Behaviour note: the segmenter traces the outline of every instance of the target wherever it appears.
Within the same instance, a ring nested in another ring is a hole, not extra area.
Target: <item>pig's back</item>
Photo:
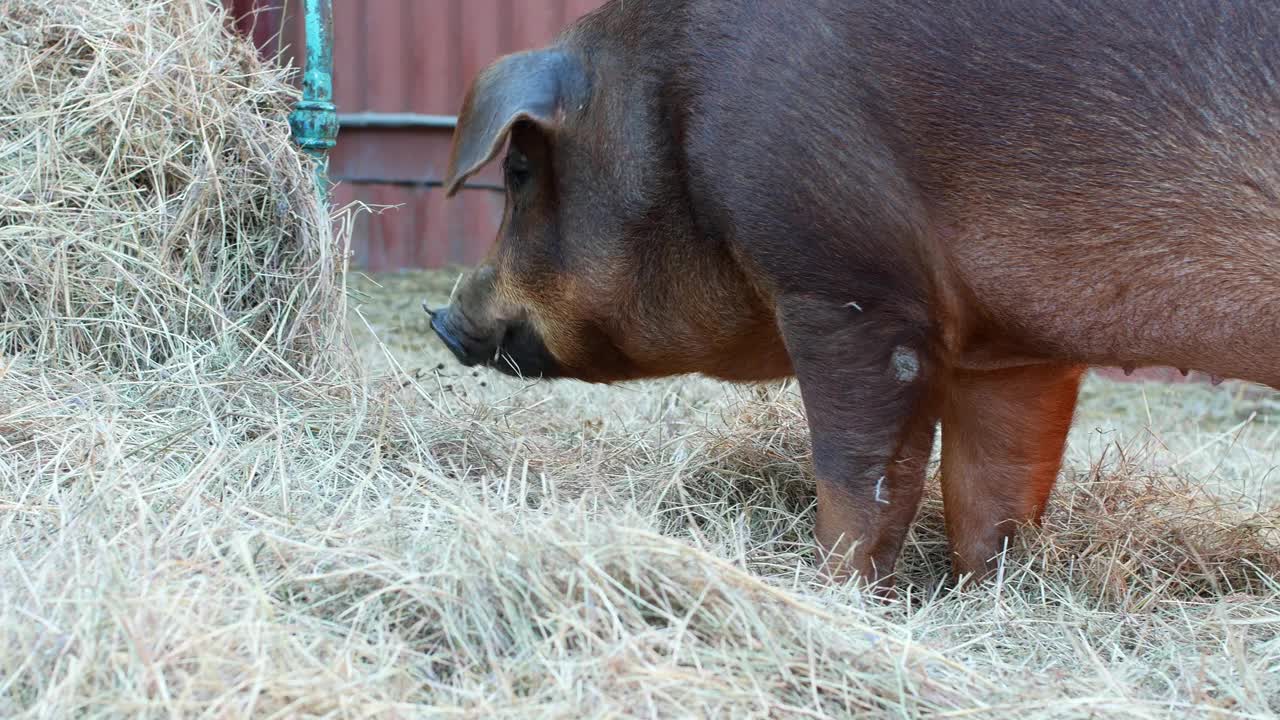
[[[1261,2],[1198,0],[1182,2],[965,3],[949,25],[908,28],[894,49],[913,58],[905,63],[877,45],[872,66],[885,81],[885,121],[894,123],[913,181],[927,200],[934,233],[975,298],[1003,325],[1086,360],[1203,363],[1203,359],[1227,348],[1257,368],[1265,351],[1256,334],[1280,332],[1280,15]]]
[[[596,19],[598,29],[612,24],[649,76],[661,76],[670,88],[695,204],[785,288],[862,278],[888,297],[932,282],[971,300],[989,331],[1056,355],[1106,363],[1127,351],[1133,360],[1196,363],[1228,346],[1255,368],[1269,347],[1253,340],[1261,334],[1280,336],[1280,15],[1263,2],[1236,0],[984,0],[950,3],[927,0],[814,0],[800,4],[763,0],[630,0],[614,3]],[[857,266],[842,274],[822,269]]]

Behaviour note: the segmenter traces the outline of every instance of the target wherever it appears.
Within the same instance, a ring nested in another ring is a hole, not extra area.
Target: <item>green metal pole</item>
[[[321,197],[328,199],[328,151],[336,145],[338,123],[332,88],[332,0],[304,0],[306,54],[302,88],[302,98],[289,117],[293,138],[300,147],[319,161],[316,181]]]

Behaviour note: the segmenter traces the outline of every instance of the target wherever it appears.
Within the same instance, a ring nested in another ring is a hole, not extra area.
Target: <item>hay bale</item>
[[[29,354],[45,364],[138,372],[177,360],[200,365],[315,368],[329,365],[345,332],[342,278],[346,255],[312,183],[312,162],[292,144],[286,117],[296,97],[287,70],[261,61],[250,44],[230,32],[221,6],[210,0],[4,0],[0,14],[0,354]]]

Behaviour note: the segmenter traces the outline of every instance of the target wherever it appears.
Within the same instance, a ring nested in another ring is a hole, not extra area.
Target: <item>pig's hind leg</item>
[[[954,574],[985,577],[992,571],[1005,542],[1021,523],[1038,523],[1058,475],[1067,437],[1075,410],[1083,367],[1047,365],[981,372],[956,372],[948,379],[942,410],[942,485],[946,526],[951,548]]]

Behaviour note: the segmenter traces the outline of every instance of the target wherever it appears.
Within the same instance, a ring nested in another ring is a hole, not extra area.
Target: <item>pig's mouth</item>
[[[551,379],[561,375],[558,364],[533,326],[528,321],[519,321],[498,325],[488,332],[479,332],[465,314],[452,306],[433,310],[424,303],[423,308],[431,317],[430,324],[434,333],[463,366],[486,366],[513,377]]]

